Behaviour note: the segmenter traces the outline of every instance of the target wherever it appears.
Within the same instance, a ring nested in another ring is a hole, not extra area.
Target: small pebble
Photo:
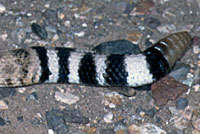
[[[46,29],[35,23],[32,23],[31,26],[32,32],[36,34],[40,39],[45,40],[47,37],[48,36],[47,33]]]
[[[79,97],[72,94],[68,92],[63,93],[56,91],[55,94],[55,99],[58,101],[65,103],[69,105],[71,105],[77,102],[78,100],[79,102]]]
[[[65,122],[72,123],[85,124],[89,123],[89,118],[82,115],[80,111],[76,110],[64,110],[63,113],[64,118]]]
[[[130,121],[131,119],[131,123],[136,123],[137,121],[141,121],[143,119],[138,115],[132,115]]]
[[[8,105],[2,100],[0,100],[0,110],[3,110],[8,109]]]
[[[23,122],[23,116],[18,116],[17,119],[19,122]]]
[[[200,90],[200,84],[197,84],[193,86],[194,91],[197,92]]]
[[[70,134],[85,134],[87,133],[81,132],[73,132]]]
[[[192,119],[192,123],[193,127],[199,131],[200,131],[200,117],[199,110],[197,113],[196,111],[193,115]]]
[[[34,92],[30,94],[27,98],[27,100],[38,100],[38,96],[36,92]]]
[[[87,25],[88,24],[84,23],[83,22],[82,27],[87,27]]]
[[[82,31],[78,33],[74,33],[75,35],[79,37],[82,37],[86,34],[84,33],[86,32]]]
[[[190,120],[188,120],[182,117],[180,117],[174,120],[174,126],[178,129],[183,130],[188,127],[189,127],[190,123]]]
[[[150,9],[154,6],[154,2],[149,0],[147,1],[141,1],[136,5],[136,9],[135,7],[131,12],[130,15],[134,16],[139,15],[144,15],[148,13]]]
[[[70,27],[71,22],[68,20],[67,19],[64,23],[64,24],[66,27]]]
[[[53,130],[57,133],[62,134],[68,133],[68,127],[65,122],[64,120],[62,111],[55,109],[50,110],[52,111],[47,111],[46,114],[46,118],[48,127]]]
[[[113,129],[104,129],[100,131],[100,134],[116,134]]]
[[[187,98],[181,98],[177,100],[176,103],[176,108],[179,109],[184,109],[188,106],[189,102]]]
[[[6,7],[0,3],[0,13],[2,13],[6,11]]]
[[[144,20],[144,24],[153,29],[154,29],[161,25],[161,23],[158,19],[151,17],[146,17]]]
[[[95,134],[95,133],[97,129],[96,127],[90,126],[92,127],[88,127],[90,128],[86,130],[86,133],[89,134]]]
[[[4,119],[1,117],[0,118],[0,126],[2,126],[6,124]]]
[[[49,129],[48,132],[48,134],[54,134],[54,131],[51,129]]]
[[[150,109],[145,112],[145,114],[151,117],[152,119],[154,117],[157,111],[154,107]]]
[[[62,20],[64,19],[65,15],[62,13],[58,13],[58,18]]]
[[[194,45],[193,47],[193,51],[195,54],[199,54],[200,52],[200,47],[198,45]]]
[[[103,101],[104,105],[110,107],[110,108],[114,108],[117,106],[115,105],[120,105],[122,100],[122,95],[121,95],[117,92],[110,92],[112,93],[107,93],[104,98]]]
[[[117,134],[127,134],[128,133],[128,129],[125,124],[125,123],[120,121],[120,122],[116,124],[114,128],[114,132]],[[123,120],[122,119],[122,121],[123,121]]]
[[[161,33],[168,33],[166,34],[176,31],[176,26],[173,24],[167,24],[169,25],[165,25],[157,27],[158,31]]]
[[[113,116],[112,112],[110,112],[105,115],[104,116],[104,122],[107,123],[112,123],[113,117]]]
[[[137,44],[140,40],[142,36],[142,33],[138,32],[139,31],[134,31],[129,33],[128,32],[126,39],[130,41],[135,44]]]
[[[147,123],[146,124],[139,126],[138,126],[134,124],[130,125],[128,128],[129,134],[167,134],[164,130],[153,124]]]
[[[16,94],[16,89],[14,88],[0,88],[0,99],[11,96]]]

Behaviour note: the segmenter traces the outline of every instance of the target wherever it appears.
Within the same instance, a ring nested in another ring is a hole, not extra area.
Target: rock
[[[87,134],[95,134],[97,128],[92,126],[90,127],[88,127],[90,128],[85,131]]]
[[[188,127],[189,127],[190,123],[190,121],[182,117],[177,117],[179,118],[174,119],[174,126],[178,129],[182,130]]]
[[[72,94],[68,92],[62,93],[57,91],[56,90],[55,95],[56,100],[67,104],[70,105],[71,105],[77,102],[78,100],[79,102],[79,97]]]
[[[82,4],[81,8],[79,10],[81,14],[85,14],[91,11],[92,9],[92,8],[85,4]]]
[[[137,121],[141,121],[143,119],[138,115],[132,115],[130,119],[131,121],[131,123],[136,123]]]
[[[102,43],[93,48],[93,50],[99,53],[108,54],[137,54],[141,53],[141,51],[138,46],[139,45],[134,44],[131,42],[127,40],[114,40],[116,41],[111,41]]]
[[[110,92],[112,93],[107,93],[104,98],[103,101],[104,105],[110,107],[110,108],[114,108],[117,106],[115,105],[120,105],[122,100],[122,95],[121,95],[117,92]]]
[[[12,40],[17,44],[22,44],[24,40],[25,40],[27,35],[25,30],[21,28],[16,28],[18,29],[14,29],[11,34]]]
[[[36,100],[34,101],[38,100],[38,96],[36,92],[34,92],[30,94],[27,98],[27,100]]]
[[[175,107],[170,107],[168,108],[171,114],[174,115],[178,116],[179,114],[179,112],[177,108]]]
[[[169,74],[169,76],[173,77],[174,79],[182,83],[184,81],[187,79],[187,75],[190,69],[190,66],[186,64],[180,64],[176,65],[176,66]]]
[[[145,112],[145,114],[151,117],[152,119],[154,117],[157,111],[155,107],[154,107],[150,109]]]
[[[43,27],[42,27],[39,25],[35,23],[32,23],[31,26],[32,32],[36,34],[40,39],[45,40],[47,37],[48,36],[47,33],[46,29]]]
[[[108,113],[105,115],[104,114],[104,118],[103,118],[105,123],[112,123],[113,118],[113,114],[110,112]]]
[[[142,124],[139,128],[137,125],[133,124],[128,127],[129,134],[166,134],[166,132],[157,126],[153,124],[147,123],[143,125]]]
[[[177,100],[176,103],[176,108],[179,109],[184,109],[188,106],[189,102],[187,98],[181,98]]]
[[[199,131],[195,129],[195,130],[192,131],[192,134],[200,134],[200,131]]]
[[[160,33],[166,33],[166,34],[176,31],[176,26],[173,24],[168,24],[166,25],[160,26],[157,28]]]
[[[6,7],[0,3],[0,13],[2,13],[6,11]]]
[[[65,122],[72,123],[85,124],[89,123],[89,118],[82,115],[80,111],[76,110],[64,110],[63,113],[64,118]]]
[[[142,129],[142,134],[166,134],[166,132],[157,126],[153,124],[147,123],[139,127]]]
[[[194,113],[192,119],[192,123],[193,127],[199,131],[200,131],[200,113],[199,115],[200,112],[198,111]]]
[[[124,13],[129,15],[131,12],[136,6],[136,4],[132,2],[129,2],[126,6],[126,8],[124,12]]]
[[[57,19],[57,14],[56,10],[51,9],[47,9],[43,14],[43,15],[46,19],[47,20],[53,23],[57,22],[58,18]]]
[[[52,109],[51,111],[46,112],[46,117],[47,123],[49,128],[57,132],[57,134],[64,134],[68,133],[68,126],[66,125],[64,120],[62,111],[56,109]]]
[[[128,129],[129,134],[143,134],[141,132],[141,128],[134,124],[133,124],[129,126]]]
[[[138,43],[142,37],[142,33],[137,31],[133,31],[133,32],[128,33],[126,39],[130,41],[135,44],[139,44]]]
[[[196,84],[192,87],[196,93],[197,92],[200,90],[200,84]]]
[[[151,89],[152,87],[152,94],[154,98],[159,106],[164,105],[169,101],[167,100],[174,100],[180,96],[185,92],[186,92],[188,88],[189,87],[185,85],[176,81],[176,80],[169,76],[167,76],[163,78],[157,82],[153,84],[152,83]]]
[[[23,120],[23,116],[18,116],[17,119],[19,122],[23,122],[24,118]]]
[[[159,25],[160,27],[161,23],[157,18],[151,17],[146,17],[144,20],[144,24],[153,29],[156,29]]]
[[[104,129],[100,131],[100,134],[116,134],[113,129]]]
[[[127,128],[124,120],[122,120],[118,121],[116,124],[115,122],[114,128],[114,132],[117,134],[128,134],[128,128]]]
[[[11,96],[16,94],[16,89],[14,88],[6,88],[0,87],[0,99],[4,99],[3,98]]]
[[[81,132],[73,132],[70,134],[85,134],[87,133]]]
[[[133,9],[133,11],[131,11],[130,15],[134,16],[139,15],[143,15],[147,14],[154,5],[154,2],[150,0],[144,0],[146,1],[143,0],[141,1],[137,4],[136,8]]]
[[[8,109],[8,105],[2,100],[0,100],[0,110],[3,110]]]
[[[75,33],[74,34],[79,37],[83,37],[85,34],[85,32],[83,31],[79,31],[81,32]]]
[[[123,1],[119,2],[114,2],[113,7],[115,10],[116,11],[119,13],[124,13],[125,10],[127,6],[127,3]]]
[[[51,129],[49,129],[48,132],[48,134],[54,134],[54,131]]]
[[[0,118],[0,126],[2,126],[6,124],[5,120],[1,117]]]
[[[200,52],[200,47],[198,45],[194,45],[193,48],[193,53],[195,54],[199,54]]]

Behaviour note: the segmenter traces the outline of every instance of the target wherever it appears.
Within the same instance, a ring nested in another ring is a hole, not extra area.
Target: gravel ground
[[[155,0],[151,1],[135,0],[65,0],[23,0],[19,1],[11,0],[0,0],[0,47],[1,51],[19,48],[23,48],[37,45],[38,46],[53,47],[57,46],[78,48],[89,50],[101,43],[113,40],[126,39],[138,45],[143,50],[163,37],[171,33],[179,31],[188,30],[194,38],[193,46],[189,48],[185,55],[179,61],[170,75],[180,82],[182,88],[184,87],[181,83],[188,85],[187,89],[174,99],[160,106],[158,100],[154,99],[152,91],[136,91],[134,96],[130,97],[117,93],[111,88],[105,88],[74,85],[45,84],[19,88],[0,88],[0,134],[86,134],[170,134],[200,134],[200,68],[200,37],[198,37],[200,32],[200,9],[200,0]]]

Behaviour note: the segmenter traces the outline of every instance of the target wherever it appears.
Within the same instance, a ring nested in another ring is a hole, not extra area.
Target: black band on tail
[[[169,69],[169,65],[167,61],[164,57],[161,52],[153,47],[149,48],[144,51],[145,56],[146,54],[146,59],[149,65],[150,73],[153,74],[153,78],[156,80],[157,80],[164,76],[168,73]]]
[[[49,79],[49,76],[51,73],[48,66],[48,62],[47,51],[44,47],[30,47],[35,50],[36,50],[37,53],[39,57],[40,61],[41,68],[41,72],[40,83],[44,83],[45,81]]]
[[[57,47],[56,49],[57,51],[57,55],[59,58],[59,62],[58,60],[59,64],[59,78],[57,82],[60,83],[69,83],[69,79],[68,76],[70,72],[69,71],[69,63],[70,65],[69,60],[70,54],[73,50],[74,52],[74,49],[68,48],[61,48]]]

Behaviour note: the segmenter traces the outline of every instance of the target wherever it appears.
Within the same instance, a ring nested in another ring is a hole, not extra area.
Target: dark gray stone
[[[180,82],[182,82],[188,78],[186,77],[190,69],[190,66],[186,64],[177,64],[173,70],[171,71],[169,75],[175,79]]]
[[[2,126],[6,124],[5,120],[1,117],[0,118],[0,126]]]
[[[34,92],[30,94],[27,98],[27,100],[38,100],[38,96],[36,92]]]
[[[144,24],[153,29],[154,29],[161,25],[161,23],[158,19],[151,17],[146,17],[144,20]]]
[[[64,119],[63,118],[63,112],[59,110],[55,109],[51,109],[53,110],[46,112],[46,117],[47,123],[49,128],[53,130],[58,134],[64,134],[68,133],[68,127],[65,123]]]
[[[18,116],[17,119],[19,122],[23,122],[23,116]]]
[[[179,109],[184,109],[188,106],[189,102],[187,98],[181,98],[177,100],[176,103],[176,108]]]
[[[147,115],[153,118],[155,115],[157,111],[154,107],[150,109],[145,112],[146,114]]]
[[[127,40],[117,40],[115,41],[111,41],[102,43],[93,48],[93,50],[97,52],[97,53],[110,54],[137,54],[141,53],[141,51],[138,46],[139,45],[136,45]]]
[[[84,116],[79,112],[81,111],[75,110],[64,110],[63,113],[64,118],[65,122],[72,123],[85,124],[89,123],[89,118]]]
[[[36,34],[40,39],[45,40],[47,37],[48,36],[47,33],[46,29],[43,27],[42,27],[39,25],[35,23],[32,23],[31,26],[32,32]]]
[[[0,88],[0,99],[2,99],[6,97],[12,96],[16,94],[16,92],[15,88]]]
[[[100,131],[100,134],[115,134],[114,130],[112,129],[104,129]]]

